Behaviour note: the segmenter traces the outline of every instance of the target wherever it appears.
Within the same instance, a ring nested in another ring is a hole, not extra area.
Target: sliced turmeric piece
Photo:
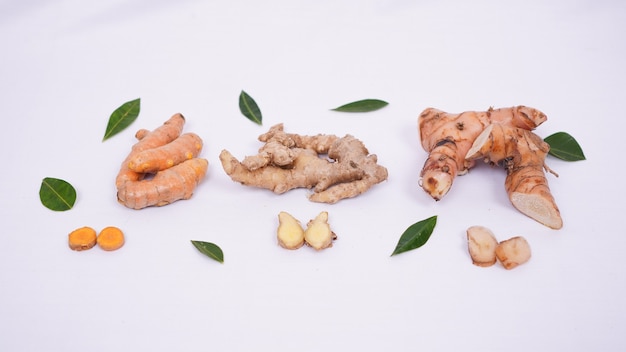
[[[93,228],[85,226],[77,229],[71,232],[68,236],[68,242],[70,249],[74,250],[79,251],[90,249],[96,245],[97,239],[96,232]]]
[[[116,227],[111,226],[103,229],[97,237],[97,244],[104,250],[108,251],[112,251],[116,250],[120,248],[124,245],[125,241],[124,234],[120,229]]]

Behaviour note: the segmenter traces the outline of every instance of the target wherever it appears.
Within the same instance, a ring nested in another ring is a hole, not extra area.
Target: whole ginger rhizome
[[[247,157],[241,162],[226,150],[221,151],[220,158],[224,171],[235,181],[245,185],[268,189],[278,194],[297,188],[312,189],[313,193],[309,197],[310,201],[332,204],[344,199],[358,196],[377,184],[387,179],[388,175],[387,169],[377,163],[377,156],[370,153],[361,141],[350,135],[342,137],[320,134],[311,136],[294,134],[284,132],[282,123],[270,128],[268,132],[259,136],[259,140],[265,143],[259,150],[257,155]]]

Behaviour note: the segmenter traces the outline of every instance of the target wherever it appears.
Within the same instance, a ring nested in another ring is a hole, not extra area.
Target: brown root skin
[[[206,174],[208,166],[208,160],[196,157],[202,148],[202,140],[197,135],[190,133],[180,136],[185,120],[181,114],[175,114],[160,127],[151,132],[144,129],[139,130],[136,134],[138,141],[122,164],[120,171],[116,179],[117,197],[119,202],[129,208],[140,209],[151,206],[163,206],[182,199],[189,199],[192,195],[195,188]]]
[[[420,185],[433,199],[440,200],[448,193],[456,176],[465,174],[475,164],[465,159],[467,152],[472,145],[475,139],[489,124],[496,122],[521,128],[531,130],[535,128],[547,119],[546,115],[535,109],[523,106],[495,109],[491,108],[486,111],[471,111],[455,114],[432,108],[425,109],[419,116],[418,121],[421,142],[424,149],[430,154],[425,162],[420,175]]]
[[[502,124],[495,123],[489,126],[477,137],[472,147],[468,150],[467,158],[471,160],[482,158],[487,162],[504,166],[507,172],[505,187],[510,200],[514,207],[524,214],[544,225],[553,229],[562,229],[563,223],[559,209],[550,191],[544,170],[549,170],[545,164],[545,159],[549,150],[549,145],[538,136],[530,131]]]
[[[266,143],[256,156],[246,157],[242,163],[225,149],[219,154],[224,171],[235,181],[245,185],[268,189],[278,194],[297,188],[313,189],[313,194],[308,198],[312,201],[332,204],[342,199],[354,197],[366,191],[374,185],[387,179],[387,169],[377,164],[377,157],[370,154],[361,141],[349,135],[341,138],[327,135],[305,136],[285,133],[281,124],[272,127],[268,133],[262,135],[258,138]],[[333,161],[323,157],[319,154],[326,154]]]

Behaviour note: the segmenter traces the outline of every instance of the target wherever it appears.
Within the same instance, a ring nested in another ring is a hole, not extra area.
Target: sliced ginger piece
[[[500,242],[496,248],[495,252],[498,259],[507,270],[509,270],[527,262],[531,257],[531,249],[526,239],[521,236],[517,236],[501,242]]]
[[[122,247],[125,242],[125,238],[123,233],[120,229],[116,227],[111,226],[103,229],[97,237],[97,244],[104,250],[109,251],[113,251],[118,249]]]
[[[277,231],[278,244],[282,247],[288,249],[298,249],[304,244],[305,238],[305,233],[300,222],[287,212],[281,211],[278,216],[279,220],[279,225]]]
[[[323,211],[318,214],[316,218],[308,222],[304,235],[305,240],[308,245],[317,250],[321,250],[332,246],[332,243],[336,236],[333,231],[332,231],[328,222],[328,212]]]
[[[498,242],[495,236],[491,230],[483,226],[471,226],[467,231],[468,248],[473,264],[482,267],[489,267],[496,263],[496,247],[498,246]]]
[[[85,226],[77,229],[71,232],[68,236],[68,242],[70,249],[78,251],[86,250],[90,249],[96,245],[97,239],[96,231],[93,228]]]

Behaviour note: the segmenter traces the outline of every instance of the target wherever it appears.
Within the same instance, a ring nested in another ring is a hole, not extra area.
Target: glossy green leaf
[[[550,149],[549,154],[560,159],[567,161],[577,161],[586,159],[582,150],[582,149],[576,140],[572,136],[565,132],[558,132],[545,138],[544,141],[550,145]]]
[[[394,251],[391,255],[392,256],[421,247],[428,241],[435,227],[437,220],[437,216],[434,216],[418,222],[408,227],[401,236]]]
[[[368,112],[380,109],[388,105],[388,103],[384,101],[376,99],[365,99],[346,104],[333,109],[331,109],[335,111],[346,112]]]
[[[42,181],[39,192],[40,199],[43,205],[48,208],[55,211],[65,211],[72,208],[76,199],[76,190],[71,184],[63,180],[55,178],[46,177]]]
[[[123,104],[112,113],[109,119],[103,139],[104,141],[120,132],[126,128],[135,121],[139,114],[140,110],[140,98],[127,102]]]
[[[242,90],[239,97],[239,107],[241,112],[245,117],[254,122],[262,126],[262,115],[260,109],[257,104],[252,97],[249,96],[246,92]]]
[[[191,242],[200,252],[213,259],[223,264],[224,260],[223,252],[220,247],[213,243],[200,241],[196,241],[192,240]]]

